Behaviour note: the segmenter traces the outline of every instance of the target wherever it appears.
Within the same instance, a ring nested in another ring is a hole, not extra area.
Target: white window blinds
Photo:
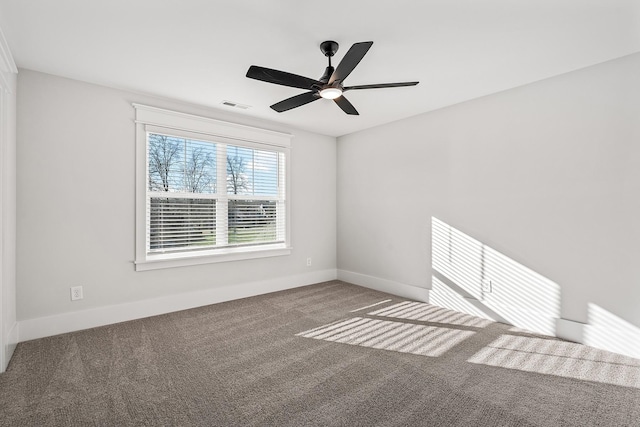
[[[285,155],[281,152],[171,135],[169,129],[165,135],[156,131],[147,133],[148,186],[147,191],[147,254],[206,251],[221,248],[284,243],[286,230],[285,187]]]

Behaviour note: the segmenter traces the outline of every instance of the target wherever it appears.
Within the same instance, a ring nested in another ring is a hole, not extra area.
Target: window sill
[[[228,262],[251,259],[290,255],[291,253],[291,247],[287,247],[283,245],[272,245],[259,248],[253,247],[245,247],[228,249],[223,252],[196,254],[169,254],[149,255],[146,260],[135,261],[135,271],[144,271],[189,266],[223,262]]]

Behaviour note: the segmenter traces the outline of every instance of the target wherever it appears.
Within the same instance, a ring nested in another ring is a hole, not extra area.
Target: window
[[[290,135],[237,125],[135,104],[137,128],[137,175],[136,270],[142,270],[289,254],[288,229],[287,165]]]

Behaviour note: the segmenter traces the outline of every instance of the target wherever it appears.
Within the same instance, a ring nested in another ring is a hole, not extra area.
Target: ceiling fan
[[[275,84],[309,90],[303,93],[284,100],[270,106],[274,111],[283,112],[323,98],[332,100],[348,115],[359,115],[354,106],[344,97],[343,93],[350,90],[385,88],[417,85],[420,82],[409,82],[376,84],[349,86],[343,86],[343,82],[359,63],[373,44],[373,41],[354,43],[335,69],[331,64],[331,59],[337,51],[339,46],[336,41],[325,41],[320,44],[320,49],[328,59],[328,66],[321,78],[317,80],[286,72],[252,65],[247,72],[246,77]]]

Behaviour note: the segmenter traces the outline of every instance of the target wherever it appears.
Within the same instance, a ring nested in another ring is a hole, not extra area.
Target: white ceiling
[[[239,114],[270,120],[326,135],[339,136],[486,95],[640,51],[640,0],[398,0],[392,1],[350,0],[314,2],[298,0],[119,0],[99,1],[77,0],[0,0],[0,24],[18,67],[30,69],[108,86],[153,94],[230,111],[220,103],[225,100],[252,106],[247,111],[231,109]],[[323,99],[284,113],[276,113],[268,106],[304,91],[245,78],[250,64],[273,68],[317,79],[328,65],[318,46],[324,40],[336,40],[341,46],[333,62],[337,64],[353,42],[373,40],[375,44],[344,84],[351,85],[420,80],[417,87],[353,91],[346,94],[361,116],[347,116],[331,101]]]

